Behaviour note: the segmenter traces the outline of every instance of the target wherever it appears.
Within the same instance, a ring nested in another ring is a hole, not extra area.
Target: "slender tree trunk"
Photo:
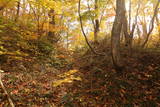
[[[160,43],[160,24],[156,25],[158,26],[158,39],[159,37],[158,43]]]
[[[129,0],[129,32],[131,29],[131,10],[132,12],[131,7],[131,0]]]
[[[78,5],[78,12],[80,24],[82,33],[88,46],[93,53],[97,55],[103,55],[98,53],[97,53],[90,44],[88,40],[87,36],[84,30],[82,21],[81,12],[81,0],[79,0]],[[93,23],[95,22],[93,21],[92,21]]]
[[[99,27],[99,22],[98,15],[99,17],[98,13],[99,15],[98,8],[99,10],[98,4],[98,0],[95,0],[95,5],[96,17],[95,22],[94,35],[94,42],[97,43],[98,43],[98,39]]]
[[[160,46],[160,22],[158,17],[158,13],[156,16],[156,22],[158,29],[158,39],[157,46]]]
[[[124,0],[116,0],[116,14],[112,30],[111,42],[112,54],[112,59],[114,66],[116,70],[122,70],[122,66],[120,56],[120,38],[122,27],[122,18],[124,17],[123,14],[123,9],[121,8],[124,8]]]
[[[137,30],[138,40],[137,45],[139,48],[141,41],[141,32],[139,26],[137,24]]]
[[[124,2],[122,10],[122,13],[124,17],[123,19],[122,17],[123,29],[125,37],[125,46],[127,47],[129,55],[131,55],[132,51],[132,45],[134,32],[137,24],[137,18],[139,13],[140,3],[138,3],[138,7],[136,13],[135,20],[133,24],[132,23],[132,28],[131,25],[131,0],[130,0],[129,11],[129,25],[127,20],[126,13],[125,2]]]
[[[15,21],[16,23],[19,17],[20,7],[20,2],[22,1],[18,0],[20,1],[17,1],[17,11]]]
[[[98,4],[99,0],[95,0],[94,3],[95,17],[95,19],[91,17],[92,25],[93,23],[94,35],[94,43],[97,44],[98,42],[98,34],[100,30],[100,20],[98,19],[99,17],[99,5]],[[89,4],[89,0],[87,2],[89,12],[91,12],[90,5]],[[91,15],[91,14],[90,13],[90,15]],[[101,16],[101,18],[102,18],[102,17]]]
[[[55,19],[55,10],[53,9],[52,8],[49,12],[50,22],[49,23],[50,25],[48,26],[50,26],[49,28],[48,37],[51,42],[55,42],[57,41],[54,41],[55,37],[55,32],[53,31],[51,31],[50,27],[52,27],[53,27],[54,30],[56,24]]]
[[[145,39],[147,35],[147,27],[145,19],[144,22],[142,24],[142,32],[143,30],[142,38]]]
[[[126,10],[125,3],[124,1],[122,5],[124,6],[120,9],[122,10],[122,15],[123,17],[121,21],[122,21],[123,26],[123,30],[125,37],[125,46],[126,46],[128,50],[128,54],[131,55],[132,45],[133,34],[131,34],[131,26],[130,28],[131,24],[131,2],[130,0],[130,4],[129,9],[130,7],[129,12],[129,25],[128,22],[126,15]]]

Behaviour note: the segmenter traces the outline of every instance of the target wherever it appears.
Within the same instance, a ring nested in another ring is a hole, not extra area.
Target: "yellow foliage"
[[[13,56],[18,56],[16,55],[23,56],[28,56],[28,54],[21,52],[18,50],[17,51],[11,52],[7,52],[3,53],[5,54]]]
[[[9,59],[12,59],[22,61],[24,59],[22,57],[18,56],[10,56]]]
[[[27,32],[27,34],[24,34],[24,39],[29,40],[37,40],[39,36],[39,35],[36,34],[31,32]]]
[[[4,7],[2,8],[9,7],[14,7],[17,0],[0,0],[0,7]]]
[[[0,55],[3,55],[5,53],[2,51],[0,51]]]
[[[61,80],[56,80],[58,81],[53,82],[53,87],[56,87],[62,85],[64,83],[70,83],[74,81],[74,80],[81,81],[81,78],[79,77],[70,76],[70,77],[65,78]]]
[[[62,55],[58,55],[57,58],[65,58],[67,56]]]
[[[48,1],[48,4],[47,4],[50,9],[54,8],[54,10],[55,10],[57,14],[62,14],[62,3],[59,1]]]
[[[2,46],[0,46],[0,49],[3,50],[5,48]]]
[[[53,83],[53,87],[56,87],[62,85],[64,83],[70,83],[74,81],[75,80],[79,81],[83,80],[79,77],[76,77],[72,74],[76,74],[74,73],[78,72],[78,70],[68,70],[70,71],[66,72],[63,74],[58,75],[58,77],[63,78],[54,82]]]
[[[57,75],[60,77],[66,77],[72,75],[77,72],[79,71],[77,70],[68,70],[70,71],[63,73],[65,74]]]

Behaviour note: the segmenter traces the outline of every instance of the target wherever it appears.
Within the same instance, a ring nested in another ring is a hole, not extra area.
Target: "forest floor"
[[[14,63],[9,65],[5,64],[4,69],[6,65],[6,70],[8,70],[2,80],[14,103],[18,107],[159,107],[160,105],[160,52],[147,52],[143,51],[145,52],[133,53],[133,57],[128,57],[124,58],[123,62],[125,62],[126,68],[120,73],[114,70],[110,61],[110,57],[106,56],[101,56],[91,55],[87,54],[83,56],[78,58],[73,62],[74,64],[71,69],[62,69],[58,70],[52,67],[46,66],[44,71],[42,72],[39,64],[35,63]],[[8,107],[9,105],[7,98],[2,89],[0,87],[0,107]]]

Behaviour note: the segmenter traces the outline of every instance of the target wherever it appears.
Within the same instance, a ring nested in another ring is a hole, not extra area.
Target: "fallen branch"
[[[11,107],[15,107],[15,105],[14,105],[12,100],[6,89],[3,84],[2,79],[2,73],[5,71],[0,70],[0,84],[3,90],[7,96],[7,98],[11,106]]]

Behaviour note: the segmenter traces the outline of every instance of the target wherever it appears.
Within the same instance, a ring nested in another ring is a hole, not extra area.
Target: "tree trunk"
[[[120,58],[120,38],[122,27],[122,18],[124,17],[123,14],[123,9],[121,8],[124,8],[124,2],[125,4],[124,0],[116,0],[116,14],[112,30],[111,39],[112,56],[112,59],[114,66],[116,70],[122,70],[122,66]]]
[[[160,22],[158,17],[158,13],[156,16],[156,22],[158,29],[158,38],[157,47],[159,47],[160,45]]]
[[[15,21],[16,23],[19,17],[20,7],[20,2],[22,1],[18,0],[20,1],[17,1],[17,11]]]
[[[80,24],[82,33],[84,37],[86,42],[90,49],[93,53],[99,55],[93,48],[89,43],[87,36],[84,30],[82,21],[81,12],[80,13],[81,9],[81,0],[79,0],[78,7],[78,12]],[[94,26],[94,22],[93,20],[93,24]]]
[[[160,42],[160,24],[159,19],[157,14],[156,19],[158,30],[158,39],[159,37],[158,43]],[[159,45],[160,44],[158,44],[158,45]]]
[[[56,23],[55,20],[55,13],[54,9],[51,9],[49,12],[49,16],[50,20],[49,25],[50,23],[51,27],[53,27],[54,30],[55,28]],[[52,32],[50,28],[49,27],[48,37],[49,39],[52,43],[57,41],[53,40],[55,39],[55,32],[53,30]]]
[[[95,26],[94,31],[94,42],[97,43],[98,43],[98,37],[99,29],[99,25],[98,12],[98,7],[99,9],[98,4],[98,0],[95,0],[95,7],[96,15],[95,24],[94,28]]]
[[[138,38],[137,45],[139,48],[141,41],[141,32],[139,26],[137,24],[137,32]]]
[[[123,16],[122,21],[123,25],[123,29],[125,37],[125,46],[127,47],[129,55],[131,55],[132,51],[132,45],[134,32],[137,24],[137,18],[139,13],[140,3],[138,3],[138,7],[136,13],[135,20],[133,24],[132,25],[132,29],[131,26],[131,0],[129,2],[129,25],[127,20],[126,13],[125,2],[123,2],[122,15]]]

